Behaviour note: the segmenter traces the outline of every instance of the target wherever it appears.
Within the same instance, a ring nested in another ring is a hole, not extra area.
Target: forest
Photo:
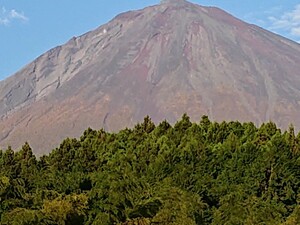
[[[132,128],[127,128],[117,132],[110,132],[88,128],[79,139],[67,138],[47,155],[37,158],[27,142],[15,152],[11,147],[0,151],[0,225],[178,225],[293,225],[300,224],[300,134],[296,134],[292,124],[285,132],[278,128],[274,122],[268,122],[258,126],[251,122],[215,122],[203,115],[198,122],[191,122],[189,116],[185,114],[173,126],[166,121],[154,125],[149,116]]]

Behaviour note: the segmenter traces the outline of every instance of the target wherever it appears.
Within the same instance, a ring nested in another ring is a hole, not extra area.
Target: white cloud
[[[6,18],[0,18],[0,24],[3,25],[8,25],[10,21]]]
[[[248,12],[250,13],[246,13],[243,17],[244,20],[250,23],[253,23],[260,26],[265,26],[266,24],[264,20],[259,18],[259,15],[262,13],[260,12]]]
[[[19,20],[17,21],[25,22],[29,20],[29,18],[25,16],[26,15],[22,12],[18,12],[18,11],[14,9],[8,10],[4,7],[2,7],[0,11],[0,25],[4,25],[6,26],[10,24],[11,22],[15,21]]]
[[[277,16],[269,16],[268,19],[270,20],[271,24],[270,29],[274,31],[283,31],[287,32],[291,35],[295,37],[300,37],[300,4],[299,4],[295,6],[293,10],[285,12],[280,16],[276,17]]]
[[[291,31],[292,35],[299,36],[300,38],[300,26],[298,27],[292,28]]]
[[[19,19],[25,21],[29,20],[28,19],[23,13],[20,13],[13,9],[13,10],[10,11],[10,14],[11,18],[15,19]]]

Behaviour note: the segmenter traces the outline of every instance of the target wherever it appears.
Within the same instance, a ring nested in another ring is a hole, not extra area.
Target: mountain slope
[[[5,147],[9,144],[16,148],[28,140],[37,153],[50,151],[54,147],[66,136],[77,136],[89,126],[96,128],[103,127],[108,130],[115,130],[130,126],[148,114],[157,122],[164,119],[173,122],[186,111],[193,120],[198,120],[204,113],[217,120],[230,120],[253,121],[259,124],[272,119],[285,128],[290,122],[300,127],[300,120],[297,114],[300,108],[300,45],[256,26],[248,24],[217,8],[200,6],[181,0],[167,0],[158,5],[121,14],[108,23],[79,37],[74,37],[66,44],[52,49],[41,56],[14,75],[0,83],[0,146]]]

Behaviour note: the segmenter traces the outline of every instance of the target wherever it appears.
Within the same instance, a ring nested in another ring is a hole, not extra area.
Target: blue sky
[[[0,80],[14,73],[43,53],[53,47],[63,44],[74,36],[78,36],[107,22],[119,13],[131,10],[143,8],[150,5],[158,4],[160,0],[131,0],[127,1],[121,0],[87,0],[83,1],[65,0],[0,0]],[[252,23],[279,34],[300,43],[300,4],[299,0],[246,0],[241,1],[231,0],[190,0],[193,2],[201,5],[210,6],[216,6],[247,22]]]

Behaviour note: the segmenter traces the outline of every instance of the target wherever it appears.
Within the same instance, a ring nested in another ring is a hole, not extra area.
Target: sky
[[[152,5],[158,4],[160,0],[88,0],[83,1],[75,0],[0,0],[0,81],[8,76],[13,74],[42,54],[53,47],[64,44],[73,37],[81,35],[109,21],[118,14],[124,12],[131,10],[140,9]],[[191,0],[191,2],[206,6],[216,6],[226,11],[236,17],[250,23],[255,24],[266,29],[300,43],[300,0],[245,0],[241,1],[233,0]]]

